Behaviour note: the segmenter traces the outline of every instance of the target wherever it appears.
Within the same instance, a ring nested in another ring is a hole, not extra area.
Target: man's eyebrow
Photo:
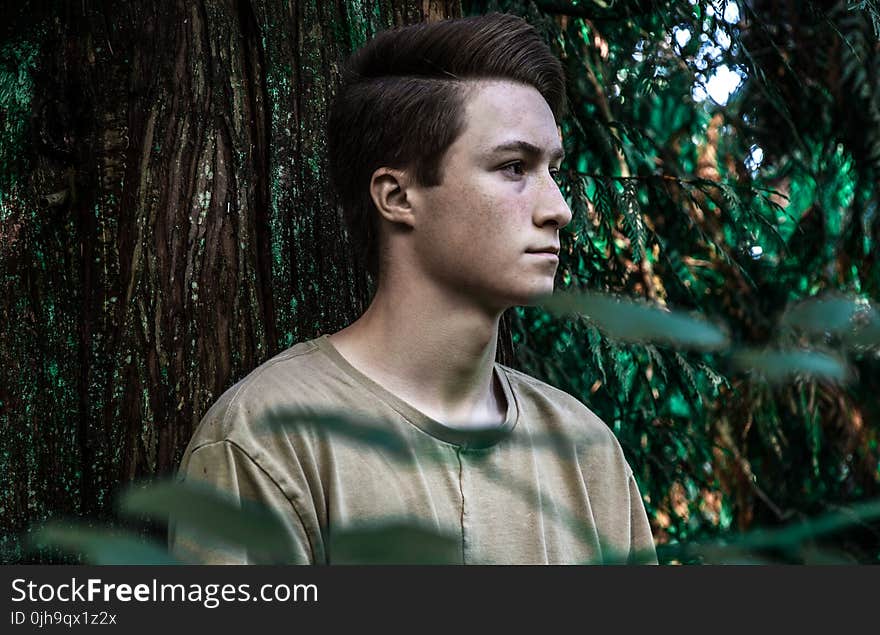
[[[533,144],[523,140],[516,140],[498,145],[491,150],[489,154],[495,154],[500,152],[517,150],[523,152],[528,155],[535,156],[541,156],[543,153],[541,148]],[[551,160],[562,160],[565,156],[564,150],[559,146],[550,151],[550,156]]]

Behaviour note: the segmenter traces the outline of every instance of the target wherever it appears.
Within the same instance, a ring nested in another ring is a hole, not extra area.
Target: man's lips
[[[525,252],[531,255],[537,255],[542,257],[551,259],[558,260],[558,256],[556,253],[549,251],[532,251],[528,252]]]
[[[560,249],[558,245],[550,245],[544,247],[526,250],[526,253],[549,253],[558,256]]]

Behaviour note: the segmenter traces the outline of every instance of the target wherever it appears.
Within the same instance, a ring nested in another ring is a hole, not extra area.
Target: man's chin
[[[553,295],[553,281],[543,287],[536,286],[529,289],[508,289],[506,292],[496,288],[494,294],[488,290],[484,293],[482,305],[490,312],[500,314],[511,308],[521,306],[535,306],[542,303],[545,298]]]
[[[535,290],[521,297],[515,306],[528,306],[533,307],[542,304],[548,297],[552,296],[554,290],[552,284],[545,289],[541,290]]]

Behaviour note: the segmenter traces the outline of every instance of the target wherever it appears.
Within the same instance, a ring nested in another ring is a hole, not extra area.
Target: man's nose
[[[551,174],[547,172],[546,177],[542,180],[540,201],[536,211],[536,225],[541,226],[550,221],[555,221],[558,228],[566,226],[572,220],[572,213],[563,195],[559,186]]]

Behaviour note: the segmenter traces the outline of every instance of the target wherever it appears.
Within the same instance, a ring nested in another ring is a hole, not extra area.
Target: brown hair
[[[327,134],[331,181],[340,197],[344,220],[358,258],[375,281],[378,276],[378,216],[368,189],[373,172],[380,167],[412,169],[415,181],[425,188],[441,184],[440,165],[445,152],[464,130],[464,108],[470,88],[464,80],[483,79],[502,79],[531,85],[542,94],[558,122],[566,109],[564,69],[535,28],[516,15],[493,13],[486,15],[416,24],[383,31],[354,53],[342,70],[342,81],[329,114]]]

